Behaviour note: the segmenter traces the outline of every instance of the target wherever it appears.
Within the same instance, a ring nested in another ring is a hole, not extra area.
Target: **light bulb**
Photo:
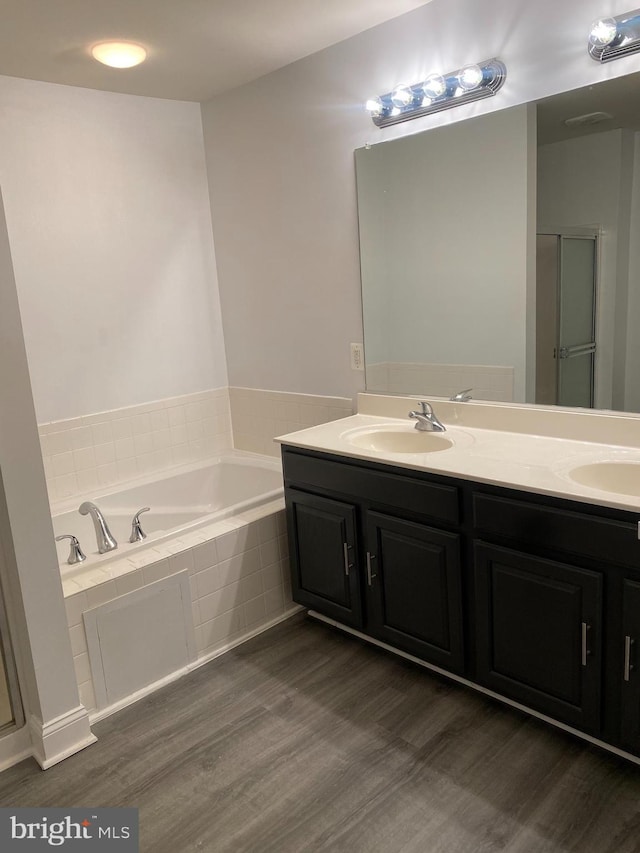
[[[400,84],[396,86],[391,94],[391,101],[393,106],[401,109],[409,105],[413,101],[414,97],[412,92],[408,86]]]
[[[590,44],[596,47],[604,47],[612,43],[617,34],[617,24],[614,18],[606,18],[595,21],[591,28],[589,39]]]
[[[384,109],[384,105],[382,100],[378,97],[368,99],[365,105],[365,109],[373,116],[377,116],[381,115]]]
[[[446,90],[446,82],[442,76],[434,73],[429,75],[424,81],[422,85],[423,92],[428,99],[432,100],[442,96]]]
[[[479,87],[483,80],[483,73],[481,68],[477,65],[468,65],[463,67],[458,74],[458,82],[460,87],[466,92],[471,91]]]
[[[141,63],[146,59],[147,53],[144,47],[138,44],[123,42],[105,42],[92,46],[91,53],[94,59],[102,63],[111,67],[120,68],[128,68],[133,67]]]

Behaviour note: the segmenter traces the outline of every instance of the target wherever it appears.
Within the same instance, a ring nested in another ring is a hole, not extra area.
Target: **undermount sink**
[[[640,461],[636,462],[625,461],[615,462],[607,462],[603,461],[581,465],[568,472],[569,477],[575,482],[593,488],[615,493],[640,496]]]
[[[440,434],[428,431],[420,431],[412,427],[405,429],[394,428],[388,429],[382,428],[358,431],[346,437],[352,445],[371,451],[395,453],[409,453],[418,454],[442,451],[452,448],[454,441]]]

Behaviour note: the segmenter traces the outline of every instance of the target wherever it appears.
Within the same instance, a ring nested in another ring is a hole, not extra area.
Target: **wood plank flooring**
[[[305,853],[312,850],[354,853],[559,853],[640,853],[640,768],[430,673],[421,668],[303,616],[297,616],[163,690],[95,726],[99,742],[44,773],[30,760],[0,774],[0,806],[136,806],[140,809],[141,850],[147,853]]]

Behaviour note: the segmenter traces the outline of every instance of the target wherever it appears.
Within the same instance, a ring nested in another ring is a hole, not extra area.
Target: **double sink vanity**
[[[416,398],[360,394],[357,415],[281,437],[294,600],[326,620],[415,659],[466,683],[630,757],[640,756],[640,417],[500,404],[430,400],[444,431],[419,430],[407,414],[419,404]]]

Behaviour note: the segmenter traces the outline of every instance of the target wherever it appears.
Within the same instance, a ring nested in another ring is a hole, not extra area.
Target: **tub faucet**
[[[93,502],[87,501],[81,504],[78,511],[82,515],[90,515],[94,525],[99,553],[103,554],[115,549],[118,547],[118,543],[112,535],[109,529],[106,521],[102,513]]]
[[[70,565],[80,563],[86,560],[86,556],[83,552],[76,536],[68,534],[63,534],[65,535],[56,536],[54,541],[61,541],[66,539],[70,539],[70,551],[66,562]]]
[[[439,420],[435,414],[431,405],[428,402],[422,401],[420,403],[422,410],[421,412],[413,411],[409,411],[408,417],[416,419],[415,428],[420,431],[446,431],[445,427]]]
[[[129,539],[129,543],[134,543],[142,541],[147,538],[147,534],[143,530],[140,523],[140,516],[142,513],[150,511],[150,507],[144,507],[135,514],[132,520],[131,534]]]

